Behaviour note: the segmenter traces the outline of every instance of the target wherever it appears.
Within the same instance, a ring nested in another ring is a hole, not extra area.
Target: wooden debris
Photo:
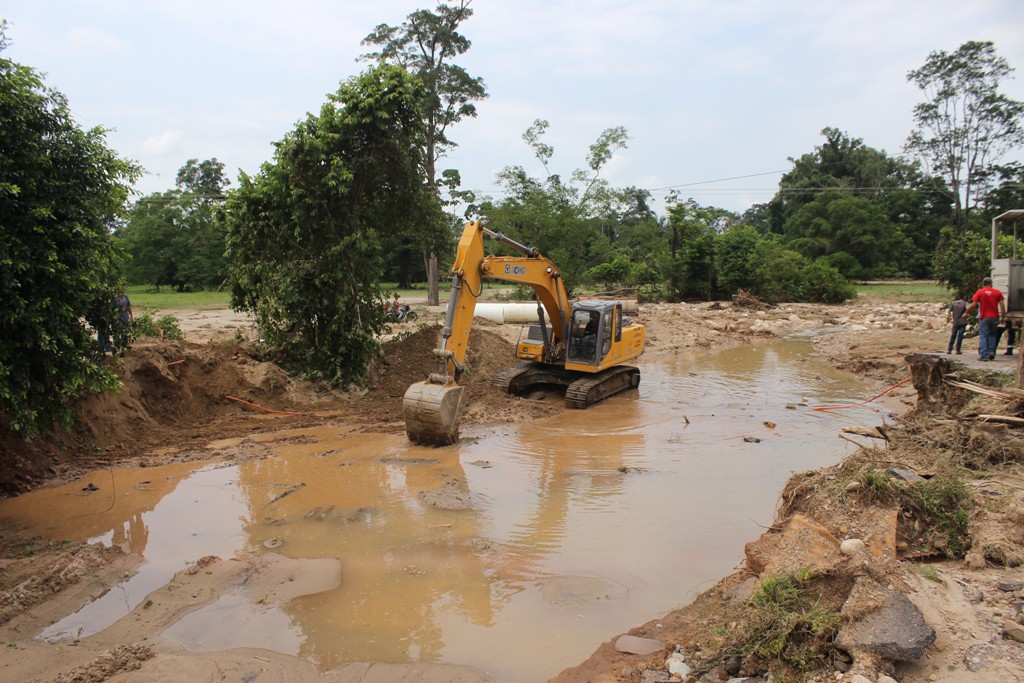
[[[880,428],[869,429],[862,427],[847,427],[840,430],[844,433],[853,434],[870,438],[883,439],[889,442],[889,438],[885,432]]]
[[[1014,388],[1003,388],[1001,389],[987,386],[963,379],[955,379],[947,377],[943,380],[947,385],[969,390],[974,392],[1010,402],[1024,402],[1024,389]]]
[[[1003,415],[989,414],[978,414],[975,419],[981,422],[996,423],[1021,427],[1024,427],[1024,418]]]

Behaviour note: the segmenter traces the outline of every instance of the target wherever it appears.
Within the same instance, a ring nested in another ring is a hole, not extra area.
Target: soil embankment
[[[903,681],[1006,681],[1024,677],[1024,654],[1012,631],[1020,619],[1024,514],[1021,428],[976,419],[976,415],[1019,414],[1021,404],[951,389],[949,401],[918,407],[918,388],[907,382],[882,398],[907,421],[885,436],[886,449],[867,449],[834,468],[793,477],[783,496],[774,527],[747,548],[747,565],[685,607],[629,633],[663,645],[647,656],[621,651],[613,636],[585,662],[560,674],[557,681],[669,681],[665,658],[674,651],[705,680],[777,670],[797,679],[834,680],[838,671],[876,681],[888,673]],[[208,312],[183,319],[186,342],[143,341],[115,363],[123,385],[120,393],[87,398],[79,407],[80,428],[56,442],[19,443],[8,434],[0,439],[0,486],[8,495],[106,466],[154,465],[172,460],[260,458],[259,449],[209,450],[209,442],[269,428],[254,413],[273,421],[273,429],[329,422],[370,431],[401,432],[401,399],[407,386],[433,369],[436,328],[402,324],[368,374],[368,387],[343,393],[290,378],[246,340],[250,331],[236,315]],[[212,672],[209,657],[187,658],[151,643],[159,628],[192,609],[194,600],[132,612],[139,628],[114,629],[96,644],[83,645],[59,665],[47,664],[53,649],[31,640],[31,633],[88,599],[90,590],[131,569],[132,558],[98,546],[5,536],[1,540],[0,616],[18,672],[31,677],[58,675],[58,680],[107,680],[134,669],[154,679],[171,670],[202,676]],[[947,333],[936,305],[766,306],[657,304],[640,308],[651,354],[768,341],[793,333],[821,333],[816,348],[836,365],[876,380],[880,391],[910,376],[907,354],[943,349]],[[805,649],[780,663],[780,653],[749,648],[761,636],[751,596],[762,577],[814,566],[804,587],[819,606],[851,623],[874,608],[854,605],[851,595],[877,601],[876,584],[911,598],[937,636],[918,659],[900,664],[868,652],[843,650],[798,624],[795,638]],[[467,424],[526,421],[562,410],[555,402],[516,400],[489,390],[486,379],[509,364],[519,327],[479,324],[470,342]],[[961,481],[966,518],[956,533],[934,522],[936,511],[911,498],[908,489],[879,475],[893,468],[941,482],[947,465],[979,476]],[[183,588],[202,580],[209,596],[238,584],[295,571],[270,558],[263,564],[195,558],[205,571],[174,577]],[[259,656],[261,666],[280,680],[313,680],[318,674],[301,659]],[[420,680],[483,681],[472,669],[429,667],[417,673]],[[404,680],[411,671],[375,668],[343,680]],[[254,654],[236,652],[229,660],[235,674],[246,676]],[[848,538],[864,542],[865,554],[843,554],[838,547]],[[423,309],[420,318],[435,322],[441,314]],[[999,361],[1009,369],[1016,356]]]

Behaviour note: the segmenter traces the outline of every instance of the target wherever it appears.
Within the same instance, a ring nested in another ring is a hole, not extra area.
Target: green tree
[[[729,228],[715,239],[714,245],[718,287],[720,291],[727,296],[734,294],[740,289],[751,289],[753,283],[751,263],[757,245],[763,238],[752,225],[738,224]]]
[[[426,131],[421,141],[423,165],[428,184],[436,191],[438,187],[437,163],[455,144],[448,136],[448,129],[466,117],[476,117],[475,102],[488,97],[482,78],[472,76],[452,61],[469,50],[471,42],[458,31],[459,26],[471,17],[470,0],[463,0],[456,4],[439,3],[434,11],[417,10],[408,15],[405,22],[398,26],[380,24],[362,41],[363,45],[379,46],[381,50],[363,55],[360,59],[384,63],[397,64],[420,78],[424,86],[422,109]],[[421,240],[426,263],[428,286],[428,304],[437,306],[439,299],[438,283],[440,277],[437,256],[437,249],[443,245],[434,240]],[[433,226],[427,226],[422,233],[429,236],[434,233]]]
[[[224,193],[231,181],[224,175],[225,165],[214,157],[208,160],[189,159],[176,175],[176,185],[179,189],[196,194],[207,200],[221,200],[225,198]]]
[[[993,186],[991,190],[985,194],[982,202],[986,223],[990,223],[991,219],[1009,210],[1024,208],[1024,164],[1017,162],[1013,162],[1003,165],[992,166],[990,175]]]
[[[229,182],[223,175],[224,165],[215,158],[201,162],[191,158],[177,173],[177,189],[149,195],[139,200],[133,208],[126,223],[116,233],[132,258],[125,270],[129,282],[171,286],[179,290],[219,287],[225,281],[227,271],[225,226],[221,212]]]
[[[537,119],[523,135],[523,139],[533,150],[544,171],[544,178],[534,178],[521,166],[505,167],[496,177],[506,197],[497,202],[487,199],[480,204],[479,210],[492,228],[541,251],[558,265],[566,283],[571,287],[585,280],[585,273],[599,264],[611,261],[621,249],[617,249],[615,243],[619,236],[620,217],[626,213],[634,226],[644,210],[636,189],[618,190],[611,188],[601,173],[616,151],[626,145],[629,133],[622,127],[607,128],[588,149],[585,168],[574,170],[567,179],[551,169],[554,149],[542,141],[549,126],[548,122]]]
[[[47,87],[34,69],[0,57],[0,295],[0,423],[27,436],[52,429],[55,424],[70,427],[73,417],[70,401],[85,391],[99,391],[116,387],[116,376],[103,366],[95,338],[86,323],[96,328],[110,325],[115,318],[114,299],[120,256],[109,230],[123,209],[132,183],[139,176],[139,168],[106,147],[105,128],[79,129],[63,94]],[[6,43],[4,25],[0,22],[0,51]]]
[[[820,303],[837,304],[842,303],[847,300],[856,298],[857,292],[852,283],[836,268],[831,265],[825,260],[821,259],[804,264],[799,277],[802,284],[802,294],[803,300]]]
[[[844,253],[856,261],[856,267],[843,273],[849,277],[881,277],[907,274],[902,270],[902,259],[912,246],[895,225],[888,220],[880,203],[861,197],[836,192],[820,193],[810,202],[804,205],[787,221],[785,230],[786,246],[801,253],[810,260]]]
[[[716,294],[715,275],[715,240],[717,235],[727,229],[736,219],[735,214],[716,207],[703,207],[691,198],[682,203],[672,195],[669,210],[669,249],[665,269],[670,297],[675,299],[698,298],[709,300]]]
[[[972,230],[958,235],[952,227],[943,228],[940,245],[935,254],[934,265],[936,279],[953,290],[971,293],[978,289],[984,277],[989,276],[991,269],[991,235]],[[1013,234],[1000,235],[997,245],[997,258],[1012,258],[1014,253]],[[1018,242],[1017,254],[1019,258],[1020,246]]]
[[[999,92],[1000,82],[1014,71],[1004,59],[997,55],[992,42],[968,41],[953,52],[937,51],[931,53],[923,67],[909,72],[907,78],[925,93],[927,99],[914,107],[915,129],[908,138],[905,148],[944,178],[950,190],[950,199],[954,207],[954,224],[959,235],[969,224],[969,215],[975,194],[983,194],[985,180],[990,177],[989,168],[1010,150],[1024,144],[1024,104]]]
[[[786,301],[802,301],[805,295],[804,288],[803,271],[806,261],[799,253],[785,248],[772,239],[758,241],[751,260],[751,292],[765,302],[774,304]]]
[[[848,276],[871,275],[870,271],[893,271],[891,263],[898,263],[901,273],[923,277],[930,276],[931,257],[938,240],[938,231],[950,215],[934,188],[942,185],[941,180],[923,177],[915,166],[895,159],[834,128],[821,130],[825,141],[812,152],[793,160],[793,169],[781,178],[779,192],[761,215],[767,214],[770,232],[784,236],[787,247],[796,249],[812,260],[824,256],[843,267]],[[853,213],[860,213],[871,222],[865,230],[878,240],[888,263],[879,261],[873,247],[867,242],[851,247],[845,240],[860,237]],[[846,217],[846,224],[833,223],[839,217]],[[831,202],[841,202],[835,208],[829,209]]]
[[[325,379],[339,386],[363,377],[367,360],[378,350],[377,336],[386,326],[381,303],[385,295],[380,281],[383,256],[403,236],[392,227],[408,224],[439,225],[440,206],[423,178],[422,137],[425,133],[421,107],[423,95],[421,83],[398,66],[380,65],[344,83],[316,115],[310,114],[276,145],[273,163],[265,163],[256,177],[241,175],[240,186],[228,199],[228,242],[233,282],[232,306],[253,312],[263,338],[283,365],[310,378]]]

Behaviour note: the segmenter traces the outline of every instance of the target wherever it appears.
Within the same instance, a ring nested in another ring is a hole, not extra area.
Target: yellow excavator
[[[643,354],[645,339],[644,327],[623,315],[622,301],[584,300],[570,305],[563,280],[556,265],[538,251],[484,227],[481,221],[466,222],[451,270],[451,291],[439,348],[433,350],[438,367],[426,380],[411,385],[402,398],[407,435],[412,442],[429,445],[448,445],[458,440],[458,425],[465,405],[464,387],[460,385],[476,303],[485,277],[531,285],[538,301],[538,322],[530,326],[526,338],[518,341],[516,354],[521,361],[492,378],[491,384],[513,394],[520,394],[538,385],[566,386],[565,400],[568,407],[584,408],[615,393],[639,386],[640,370],[625,364]],[[521,255],[513,256],[484,255],[485,236],[511,247]]]

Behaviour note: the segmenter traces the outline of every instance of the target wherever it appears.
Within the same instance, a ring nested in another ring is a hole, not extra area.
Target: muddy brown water
[[[807,342],[795,341],[687,355],[650,355],[643,359],[641,388],[588,409],[528,423],[465,429],[461,443],[441,450],[412,446],[403,436],[346,432],[331,426],[250,436],[267,447],[268,457],[239,464],[186,464],[95,472],[70,485],[40,490],[0,503],[1,523],[31,534],[119,545],[146,558],[136,574],[38,635],[52,642],[88,637],[118,620],[179,571],[203,556],[257,555],[270,550],[296,558],[340,558],[341,586],[328,592],[296,599],[282,608],[266,607],[232,593],[180,620],[161,635],[195,651],[257,646],[309,658],[325,669],[350,661],[449,662],[477,666],[498,682],[539,681],[583,660],[604,640],[683,605],[743,562],[743,546],[771,524],[779,493],[791,473],[837,463],[853,446],[836,436],[844,425],[878,425],[885,417],[870,405],[842,411],[812,411],[811,407],[859,402],[875,393],[854,377],[810,359]],[[212,446],[227,449],[239,442],[224,441]]]

